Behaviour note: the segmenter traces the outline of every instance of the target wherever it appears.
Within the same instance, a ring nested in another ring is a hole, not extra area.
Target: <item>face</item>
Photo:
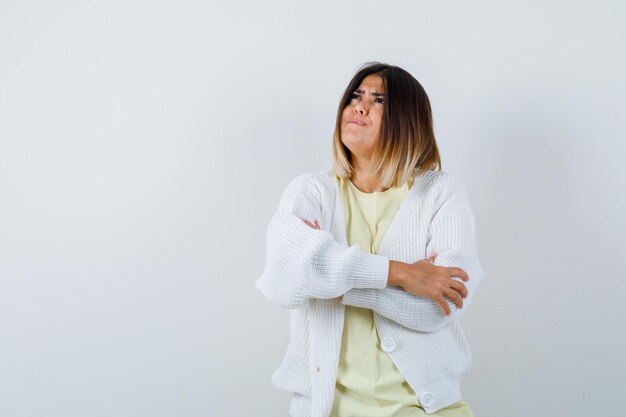
[[[352,96],[349,103],[344,109],[342,113],[341,130],[341,137],[344,144],[351,152],[355,156],[360,159],[368,160],[373,153],[379,140],[384,108],[384,93],[382,84],[383,80],[380,76],[373,74],[364,78],[358,88],[352,92]]]

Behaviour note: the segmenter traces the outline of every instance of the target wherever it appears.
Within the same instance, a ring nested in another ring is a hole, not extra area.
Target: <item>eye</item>
[[[384,103],[384,99],[379,97],[379,98],[376,99],[376,101],[382,104]]]
[[[361,96],[355,93],[353,93],[350,95],[350,99],[360,98]]]

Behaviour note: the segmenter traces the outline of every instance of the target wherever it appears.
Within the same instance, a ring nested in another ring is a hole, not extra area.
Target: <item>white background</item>
[[[626,168],[626,7],[622,1],[329,1],[315,2],[99,1],[5,1],[0,2],[0,415],[4,417],[187,416],[287,416],[289,396],[270,385],[270,375],[283,358],[288,336],[288,311],[272,305],[253,287],[265,264],[265,230],[286,184],[296,175],[331,167],[331,139],[339,97],[359,64],[373,59],[401,66],[413,74],[429,93],[444,170],[458,174],[467,186],[476,219],[479,254],[486,274],[472,306],[461,319],[474,355],[473,368],[462,381],[463,396],[478,417],[617,415],[624,412],[626,255]]]

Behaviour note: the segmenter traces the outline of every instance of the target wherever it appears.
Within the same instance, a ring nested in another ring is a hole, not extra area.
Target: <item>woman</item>
[[[442,171],[433,130],[429,100],[420,83],[400,67],[373,62],[365,64],[357,71],[343,94],[338,111],[333,144],[333,169],[299,175],[288,184],[267,230],[267,266],[255,285],[270,301],[291,309],[290,341],[283,362],[272,375],[273,384],[293,394],[290,411],[293,417],[473,416],[469,406],[461,400],[460,379],[471,365],[471,355],[458,318],[471,302],[484,273],[477,255],[474,220],[465,186],[455,175]]]

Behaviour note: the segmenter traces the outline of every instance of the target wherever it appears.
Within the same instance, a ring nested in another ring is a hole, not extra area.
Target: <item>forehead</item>
[[[374,74],[370,74],[363,79],[360,84],[358,88],[359,90],[363,90],[373,92],[384,92],[383,79],[378,75]]]

